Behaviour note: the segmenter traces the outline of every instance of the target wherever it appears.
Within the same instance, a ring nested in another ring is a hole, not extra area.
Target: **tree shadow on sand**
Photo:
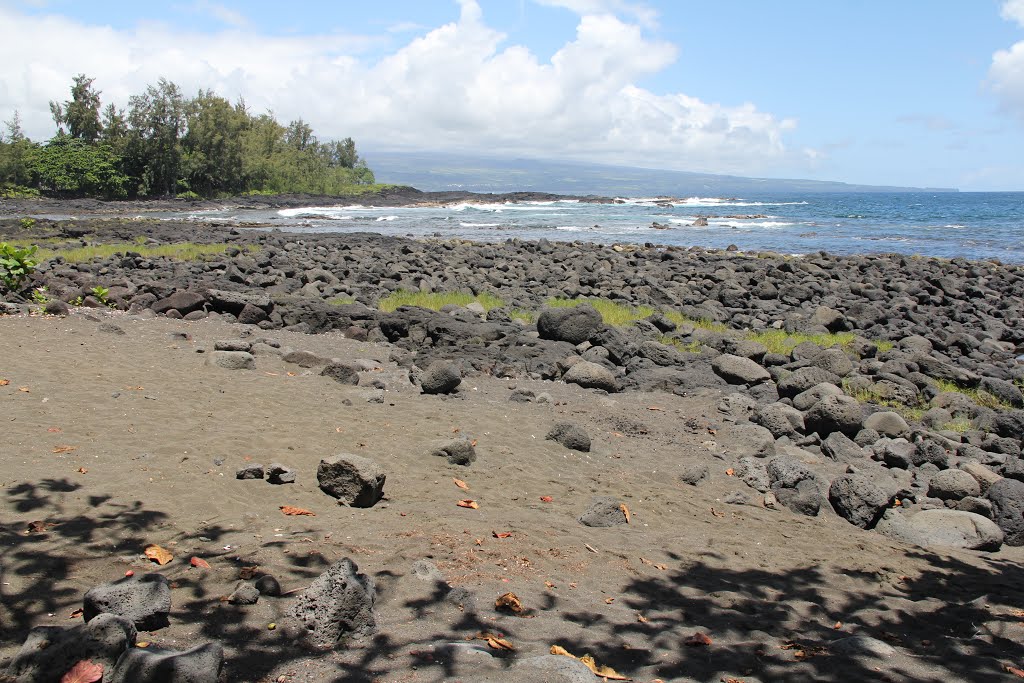
[[[925,682],[1021,680],[1007,671],[1006,665],[1021,666],[1024,649],[1024,614],[1018,609],[1024,566],[1010,561],[985,558],[976,564],[915,549],[907,557],[927,560],[929,568],[914,576],[901,576],[895,569],[874,573],[808,567],[780,574],[756,569],[730,569],[722,557],[710,554],[697,561],[671,556],[682,567],[630,581],[619,599],[636,613],[631,621],[616,621],[594,612],[566,614],[567,619],[586,626],[593,639],[564,639],[559,643],[572,652],[588,652],[624,674],[651,666],[659,678],[704,681],[916,681]],[[697,632],[708,635],[713,641],[707,646],[692,638]]]

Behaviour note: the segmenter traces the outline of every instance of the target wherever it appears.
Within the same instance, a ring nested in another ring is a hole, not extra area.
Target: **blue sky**
[[[189,92],[208,87],[232,99],[242,95],[254,110],[271,109],[282,119],[305,117],[323,137],[353,136],[361,148],[435,150],[577,160],[745,175],[826,179],[861,183],[957,187],[970,190],[1024,189],[1024,0],[718,0],[501,0],[342,2],[294,2],[183,0],[163,3],[0,0],[0,117],[7,120],[16,108],[34,139],[53,134],[47,101],[66,98],[71,77],[80,71],[94,77],[106,100],[124,107],[129,96],[163,75]]]

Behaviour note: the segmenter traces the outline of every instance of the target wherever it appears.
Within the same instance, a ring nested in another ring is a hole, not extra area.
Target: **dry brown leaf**
[[[496,609],[510,612],[517,615],[523,614],[525,610],[519,598],[514,593],[510,592],[498,597],[495,602]]]
[[[494,637],[485,638],[487,645],[493,649],[507,651],[515,651],[515,647],[506,639]]]
[[[667,570],[667,565],[658,563],[657,563],[653,565],[656,569],[663,571]]]
[[[709,647],[712,643],[712,639],[702,632],[698,632],[684,639],[684,645],[695,647]]]
[[[658,406],[649,406],[648,409],[650,411],[663,411],[664,409]]]
[[[55,526],[55,523],[51,523],[43,521],[37,520],[29,523],[27,528],[26,533],[44,533],[51,527]]]
[[[476,439],[472,439],[474,440],[471,440],[471,446],[475,448],[478,444],[478,442]]]
[[[547,579],[544,583],[547,588],[550,589],[555,589],[556,585],[552,582],[548,580]]]
[[[640,623],[647,623],[650,621],[645,616],[639,613],[635,616],[637,616],[637,621]]]
[[[47,429],[47,432],[52,433],[59,433],[63,430],[59,427],[51,427]]]
[[[103,667],[89,660],[81,660],[62,676],[61,683],[95,683],[103,678]]]
[[[77,450],[77,446],[65,445],[59,445],[54,447],[52,451],[54,454],[58,454],[69,453]]]
[[[643,557],[640,557],[640,562],[645,565],[649,565],[647,566],[653,565],[653,562]]]
[[[1005,665],[1005,670],[1009,673],[1013,674],[1015,676],[1020,678],[1024,678],[1024,670],[1009,665]]]
[[[498,532],[492,531],[492,536],[495,538],[502,539],[511,537],[513,535],[512,532]]]
[[[624,438],[624,434],[616,431],[614,431],[610,433],[612,434],[612,435],[618,438]]]
[[[79,467],[81,468],[78,468],[77,472],[81,474],[84,474],[88,472],[88,469],[84,467]]]
[[[19,387],[19,391],[25,393],[30,393],[30,390],[28,386],[21,386],[23,387]]]
[[[210,569],[211,567],[209,563],[205,560],[198,557],[194,556],[190,558],[190,566],[203,569]]]
[[[71,619],[82,617],[85,611],[81,608],[78,608],[69,614],[68,618]]]
[[[711,512],[714,516],[719,517],[724,517],[726,516],[724,512],[720,512],[718,511],[713,507],[712,506],[711,511]]]
[[[543,502],[549,503],[553,502],[553,498],[550,496],[541,496],[540,499]]]
[[[469,486],[466,482],[462,480],[457,478],[453,478],[453,481],[458,488],[465,490],[469,490]]]
[[[287,376],[292,377],[298,376],[297,375],[297,373],[293,372],[287,372]]]
[[[173,556],[169,551],[162,547],[151,543],[144,548],[144,555],[151,560],[162,566],[172,561]]]
[[[631,515],[628,507],[624,503],[619,506],[625,517],[626,523],[628,524],[630,523]]]
[[[479,509],[479,504],[475,500],[469,499],[465,499],[457,502],[457,506],[472,509]]]
[[[10,384],[10,380],[6,379],[0,379],[0,386],[6,386]]]
[[[253,579],[258,569],[258,566],[247,566],[245,567],[241,567],[239,571],[239,578],[242,580],[248,580]]]
[[[279,508],[284,515],[293,516],[315,516],[315,513],[305,509],[288,505],[286,505]]]
[[[605,598],[604,602],[607,604],[612,604],[615,600],[615,598],[611,597],[607,597],[609,598]]]
[[[731,477],[735,475],[735,470],[732,468],[728,468],[726,471],[727,476]]]
[[[577,657],[560,646],[554,645],[550,648],[550,654],[565,656],[575,659],[581,662],[596,675],[607,680],[615,680],[628,681],[632,679],[620,674],[610,667],[598,665],[592,656],[588,654],[581,657]]]

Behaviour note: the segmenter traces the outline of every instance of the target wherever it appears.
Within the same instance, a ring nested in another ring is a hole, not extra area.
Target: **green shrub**
[[[97,285],[90,290],[94,298],[102,304],[108,305],[109,289],[105,287]]]
[[[355,299],[351,297],[347,296],[338,296],[327,300],[327,303],[333,305],[346,305],[355,303]]]
[[[36,219],[29,217],[25,217],[20,220],[19,224],[22,230],[29,230],[33,228],[37,223]]]
[[[24,280],[35,270],[37,263],[34,257],[38,248],[35,244],[25,248],[21,248],[5,243],[0,243],[0,279],[10,291],[16,291]]]
[[[193,191],[189,190],[190,191],[181,192],[177,194],[177,199],[182,200],[186,200],[190,201],[203,199],[200,195]]]

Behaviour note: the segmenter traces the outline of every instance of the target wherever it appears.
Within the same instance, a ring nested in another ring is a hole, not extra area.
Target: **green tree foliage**
[[[55,101],[50,101],[50,110],[59,132],[64,132],[65,124],[71,137],[93,142],[99,138],[102,128],[100,120],[100,93],[93,88],[94,79],[88,78],[83,74],[74,77],[71,89],[72,99],[61,104]]]
[[[128,179],[118,168],[120,160],[107,144],[91,144],[83,139],[60,133],[43,146],[31,152],[29,167],[39,188],[60,196],[101,196],[107,198],[125,197]]]
[[[93,88],[93,79],[80,75],[73,78],[71,101],[50,104],[59,133],[41,148],[23,136],[17,116],[8,125],[8,135],[0,137],[0,185],[29,185],[58,195],[129,196],[173,196],[180,192],[209,197],[245,193],[301,193],[335,195],[353,191],[353,186],[374,184],[373,173],[359,156],[352,138],[322,143],[308,123],[299,119],[282,126],[271,113],[252,115],[241,100],[234,104],[209,90],[200,91],[194,98],[185,98],[176,84],[163,79],[129,100],[127,111],[110,104],[101,109],[100,93]]]
[[[35,145],[23,134],[19,112],[15,111],[12,118],[4,123],[6,134],[0,133],[0,189],[19,188],[29,186],[31,179],[29,167],[29,157]]]

